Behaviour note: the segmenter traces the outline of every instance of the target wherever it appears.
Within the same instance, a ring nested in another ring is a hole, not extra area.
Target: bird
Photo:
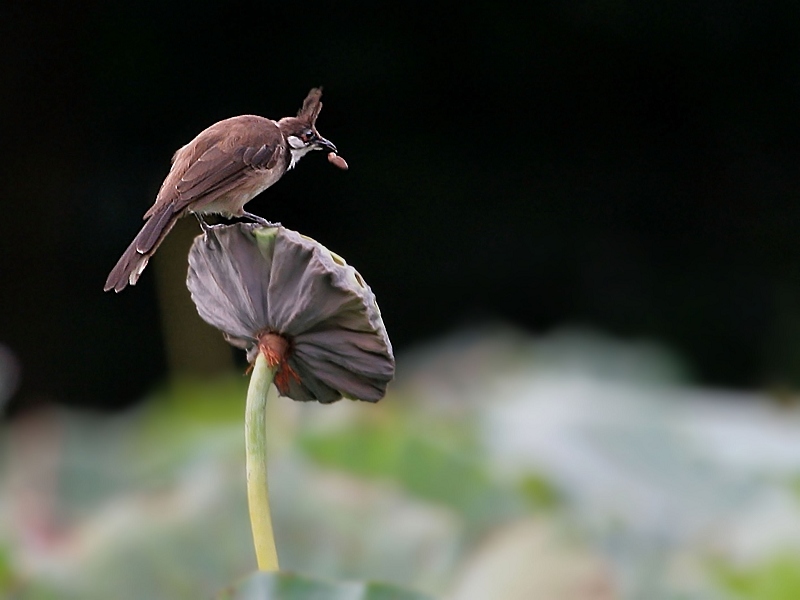
[[[346,168],[346,163],[336,155],[336,145],[320,135],[316,128],[316,122],[322,107],[321,88],[311,88],[296,117],[286,117],[276,121],[256,115],[240,115],[220,121],[206,128],[191,141],[175,152],[170,170],[163,183],[152,206],[144,215],[145,223],[109,274],[103,290],[120,292],[128,285],[135,285],[150,259],[178,219],[190,213],[195,215],[204,231],[209,228],[202,215],[218,214],[228,218],[242,217],[266,226],[276,226],[261,217],[245,211],[243,206],[257,195],[274,184],[304,156],[312,150],[330,150],[329,160],[341,168]]]

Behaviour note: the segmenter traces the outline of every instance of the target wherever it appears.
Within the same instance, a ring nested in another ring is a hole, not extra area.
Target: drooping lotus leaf
[[[216,226],[197,237],[190,251],[187,284],[200,315],[205,321],[221,330],[232,345],[247,350],[249,360],[253,361],[265,334],[277,334],[287,340],[289,349],[284,373],[275,380],[280,393],[296,400],[329,403],[345,397],[375,402],[384,396],[388,382],[393,378],[395,365],[392,349],[373,293],[358,273],[342,259],[314,240],[284,228],[239,223],[234,225]]]

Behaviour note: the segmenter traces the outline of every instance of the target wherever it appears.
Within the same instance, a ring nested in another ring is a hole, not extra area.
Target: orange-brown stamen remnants
[[[287,339],[279,334],[272,332],[266,332],[258,335],[258,342],[259,352],[264,355],[270,367],[277,367],[274,382],[280,393],[284,395],[288,394],[290,381],[293,377],[299,383],[300,377],[288,363],[288,358],[291,352],[290,343]]]

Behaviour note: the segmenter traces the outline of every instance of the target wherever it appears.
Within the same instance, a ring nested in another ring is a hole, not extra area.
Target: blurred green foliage
[[[527,473],[521,480],[519,484],[519,490],[522,495],[529,503],[532,508],[544,510],[553,509],[557,508],[563,501],[562,494],[543,476],[532,473]]]
[[[74,600],[203,597],[254,568],[244,485],[242,423],[248,377],[241,375],[203,380],[177,379],[153,393],[142,409],[113,417],[44,412],[40,417],[47,442],[35,446],[45,456],[57,455],[57,472],[36,473],[32,467],[22,467],[37,479],[57,478],[52,504],[62,522],[56,530],[57,544],[21,551],[11,548],[0,556],[0,594],[20,600]],[[558,497],[538,474],[501,478],[487,457],[469,412],[453,415],[425,414],[411,398],[390,399],[378,405],[344,402],[333,407],[303,405],[273,396],[270,401],[271,484],[281,566],[331,578],[384,580],[399,584],[415,582],[428,591],[437,589],[479,538],[495,526],[529,514],[532,506],[556,505]],[[334,586],[315,598],[419,598],[379,585],[351,583]],[[422,515],[424,533],[387,528],[400,501],[415,507],[402,518]],[[295,591],[324,584],[281,576],[272,580],[273,598],[299,598]],[[340,486],[316,488],[315,480],[326,481],[327,474],[340,474],[350,499],[340,497]],[[6,508],[14,507],[13,491],[0,489],[0,502],[9,494]],[[42,567],[20,566],[32,559],[45,562]],[[358,499],[369,489],[375,498]],[[6,536],[0,519],[0,542]],[[28,437],[35,439],[39,434],[35,427]]]
[[[220,594],[219,600],[428,600],[426,596],[387,585],[374,583],[341,583],[327,582],[287,573],[262,573],[252,575]]]
[[[783,552],[775,555],[752,566],[744,567],[735,566],[726,562],[719,562],[713,566],[712,571],[723,588],[731,592],[737,599],[748,600],[797,600],[800,596],[800,552]]]
[[[13,585],[14,576],[12,567],[10,563],[11,555],[10,549],[3,545],[0,545],[0,590],[11,589]]]
[[[258,578],[229,590],[229,596],[268,585],[278,595],[303,587],[324,598],[363,598],[401,586],[452,600],[483,600],[502,588],[501,600],[617,600],[628,598],[655,600],[795,600],[800,597],[800,554],[778,549],[796,547],[800,508],[793,464],[799,421],[792,409],[718,402],[719,394],[620,383],[630,374],[655,373],[609,351],[601,352],[603,365],[618,365],[621,376],[576,377],[575,353],[541,351],[527,363],[516,344],[507,355],[498,342],[471,347],[461,339],[441,356],[427,354],[411,384],[401,382],[377,405],[345,401],[324,407],[271,396],[268,407],[270,496],[281,568],[337,583],[328,593],[316,579]],[[0,597],[15,600],[126,600],[210,597],[255,569],[244,485],[243,411],[247,377],[240,375],[214,380],[178,380],[155,392],[141,409],[111,417],[46,409],[2,426],[0,440]],[[557,377],[529,366],[543,357],[562,369]],[[745,566],[736,560],[744,542],[751,559]],[[739,464],[731,439],[747,450]]]
[[[360,421],[345,428],[330,432],[307,432],[300,436],[298,443],[303,452],[319,464],[365,477],[390,479],[421,499],[441,504],[459,512],[473,531],[484,528],[490,523],[524,513],[532,506],[557,506],[558,496],[541,476],[529,472],[519,484],[504,481],[495,474],[469,423],[428,420],[422,422],[405,413],[399,413],[393,419]]]
[[[789,479],[788,483],[788,487],[800,503],[800,475],[797,475]]]

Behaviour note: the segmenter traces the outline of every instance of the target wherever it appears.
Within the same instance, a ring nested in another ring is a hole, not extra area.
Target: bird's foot
[[[281,227],[281,223],[274,223],[267,220],[257,215],[245,211],[241,211],[243,212],[239,216],[249,219],[254,222],[266,227]]]
[[[208,232],[211,228],[213,226],[211,226],[205,222],[203,218],[197,213],[192,213],[196,217],[201,228],[204,234]]]

